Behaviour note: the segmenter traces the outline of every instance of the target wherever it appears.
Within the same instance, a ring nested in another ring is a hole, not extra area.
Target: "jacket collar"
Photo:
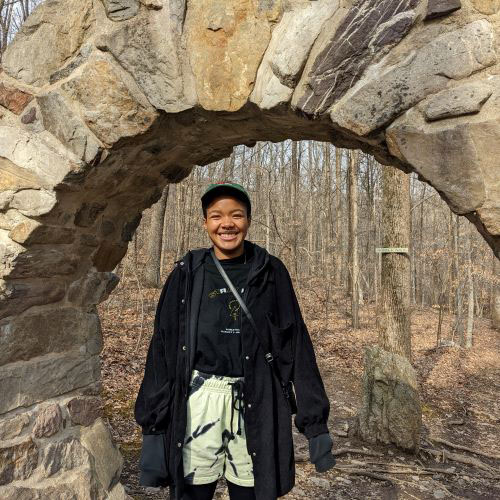
[[[244,240],[245,251],[250,255],[253,255],[249,272],[248,283],[249,283],[265,269],[269,262],[270,255],[266,249],[248,240]],[[193,272],[204,262],[205,258],[210,258],[210,251],[212,247],[201,248],[190,250],[180,259],[176,262],[180,263],[183,262],[182,267],[185,267],[189,271]]]

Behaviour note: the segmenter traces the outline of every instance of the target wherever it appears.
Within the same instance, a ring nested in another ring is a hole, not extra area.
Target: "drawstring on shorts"
[[[244,378],[240,377],[229,377],[210,374],[196,370],[193,370],[190,384],[191,388],[190,393],[191,394],[203,386],[209,391],[214,391],[229,395],[229,390],[231,394],[230,438],[235,439],[235,434],[233,430],[234,412],[238,411],[237,435],[242,435],[242,428],[241,421],[244,417],[244,412],[245,408],[243,400],[244,392]]]
[[[238,410],[238,424],[237,435],[242,435],[241,426],[241,418],[243,418],[244,410],[243,395],[244,383],[242,379],[240,379],[233,382],[228,382],[228,385],[231,385],[231,436],[233,440],[235,436],[233,429],[233,424],[234,410]]]

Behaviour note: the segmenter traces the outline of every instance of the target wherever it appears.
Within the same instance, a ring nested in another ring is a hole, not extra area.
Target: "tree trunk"
[[[366,350],[363,380],[363,401],[359,416],[359,433],[363,439],[372,442],[392,443],[404,449],[417,451],[419,447],[421,426],[421,410],[416,373],[411,364],[410,292],[411,286],[410,263],[409,255],[405,253],[383,253],[382,258],[381,289],[381,300],[377,313],[379,333],[379,345]],[[383,248],[410,248],[410,211],[409,176],[393,167],[382,167],[383,199],[382,217],[383,223]]]
[[[298,221],[299,184],[300,166],[300,161],[298,151],[298,145],[297,141],[292,141],[292,149],[291,166],[292,171],[291,188],[293,228],[292,239],[293,265],[295,279],[298,279],[298,230],[299,226]]]
[[[468,256],[467,271],[468,293],[468,306],[467,329],[465,343],[465,348],[472,348],[473,340],[474,312],[474,283],[472,271],[472,224],[469,222],[467,244]]]
[[[354,329],[359,329],[359,273],[358,250],[358,238],[357,234],[358,228],[358,190],[357,188],[359,151],[352,150],[350,153],[350,163],[349,167],[350,171],[349,180],[349,225],[350,229],[349,234],[349,245],[351,280],[350,278],[351,289],[350,287],[351,305],[351,322]]]
[[[161,288],[161,262],[163,242],[163,232],[164,220],[169,190],[169,184],[163,190],[160,200],[152,207],[151,221],[149,229],[149,234],[146,243],[146,260],[147,264],[145,267],[144,278],[144,286],[155,288]]]
[[[424,218],[424,204],[425,196],[426,192],[427,184],[424,183],[421,195],[420,205],[419,228],[419,241],[418,248],[420,261],[421,265],[418,268],[416,279],[417,279],[417,289],[420,296],[420,306],[423,307],[424,303],[424,289],[423,282],[424,278],[423,255],[424,251],[423,246]]]
[[[493,284],[492,288],[490,301],[491,313],[491,327],[499,331],[500,331],[500,286],[498,285],[500,276],[499,269],[500,268],[499,261],[494,255],[493,258]]]
[[[379,322],[379,345],[385,350],[403,356],[411,362],[410,290],[411,279],[410,272],[410,262],[408,254],[400,253],[383,253],[382,258],[382,298],[380,308],[378,312]],[[383,207],[382,211],[383,223],[383,248],[410,246],[410,220],[409,176],[401,171],[388,167],[383,167]]]
[[[184,253],[184,249],[183,245],[184,243],[185,221],[184,211],[185,203],[185,198],[187,186],[186,184],[178,184],[177,186],[178,190],[176,216],[178,222],[176,234],[177,241],[176,248],[176,259],[179,259]]]
[[[453,328],[453,333],[452,337],[454,341],[456,336],[459,345],[463,347],[465,346],[464,326],[463,317],[463,283],[461,279],[460,272],[459,246],[460,232],[460,220],[458,215],[455,216],[454,234],[453,243],[454,247],[453,251],[454,259],[454,274],[456,279],[455,284],[456,287],[455,292],[455,320]]]
[[[343,231],[341,230],[342,218],[342,174],[341,170],[342,150],[338,148],[335,149],[336,155],[336,224],[335,228],[336,234],[335,268],[335,285],[340,287],[342,276],[342,266],[343,244]]]

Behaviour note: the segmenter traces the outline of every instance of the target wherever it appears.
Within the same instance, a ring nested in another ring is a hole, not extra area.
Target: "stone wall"
[[[290,138],[329,141],[341,147],[359,148],[404,171],[413,171],[436,188],[454,211],[471,219],[498,256],[500,236],[500,66],[498,60],[500,0],[199,0],[47,0],[30,17],[4,55],[0,76],[0,393],[0,498],[125,498],[118,479],[122,461],[99,414],[101,331],[95,306],[109,295],[118,281],[112,271],[121,260],[144,211],[158,199],[165,184],[182,180],[194,168],[227,156],[235,145]]]

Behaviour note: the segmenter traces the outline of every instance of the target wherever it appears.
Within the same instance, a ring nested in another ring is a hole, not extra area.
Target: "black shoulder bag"
[[[279,370],[266,337],[257,327],[252,315],[217,258],[216,258],[213,247],[210,252],[213,260],[219,272],[236,299],[237,299],[241,307],[248,319],[264,350],[266,360],[275,374],[281,386],[284,395],[288,402],[289,402],[292,414],[297,414],[297,405],[292,382],[284,383],[280,375]]]

